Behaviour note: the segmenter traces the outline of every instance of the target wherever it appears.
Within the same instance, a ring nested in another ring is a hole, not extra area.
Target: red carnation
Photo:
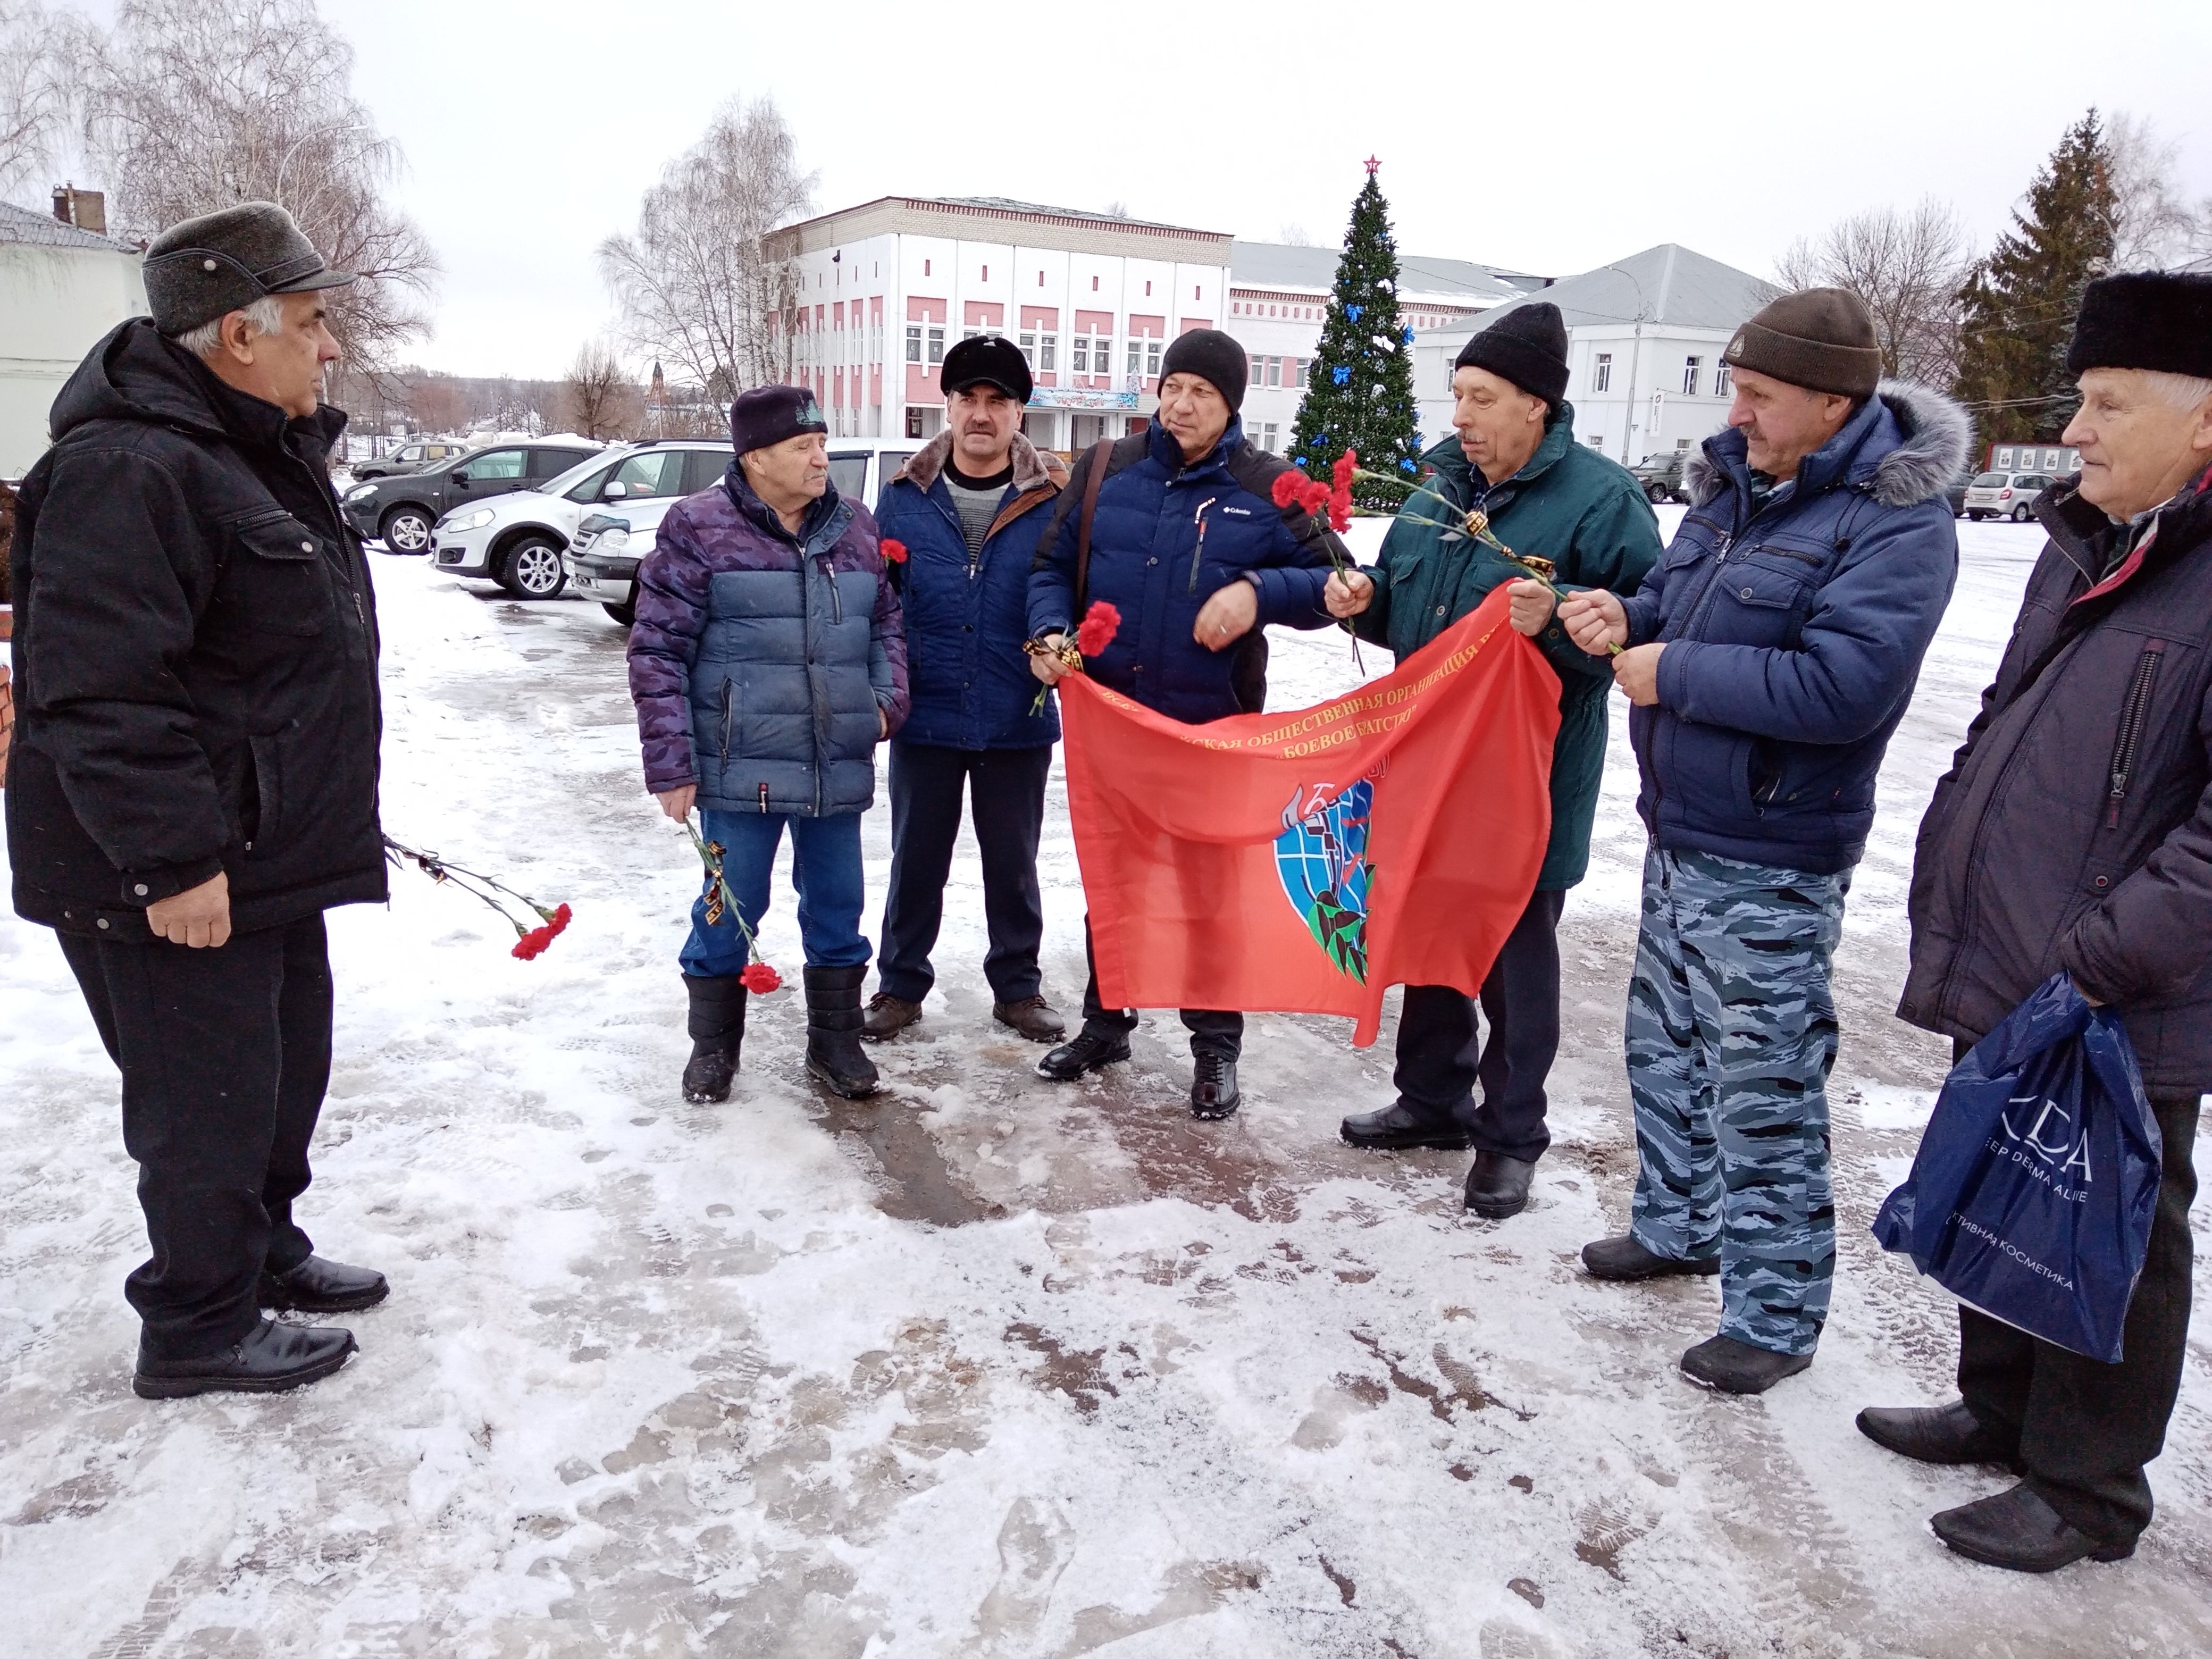
[[[777,971],[770,965],[762,962],[755,962],[749,964],[739,975],[741,985],[750,992],[763,994],[773,992],[781,988],[782,982]]]
[[[571,908],[564,902],[550,912],[539,911],[545,919],[539,927],[521,933],[511,955],[519,959],[532,960],[544,952],[556,938],[567,928],[572,919]]]
[[[1109,602],[1102,599],[1092,602],[1077,630],[1076,638],[1077,649],[1082,656],[1094,657],[1103,653],[1116,635],[1121,620],[1119,610]]]
[[[885,538],[879,540],[879,550],[883,557],[890,562],[901,563],[907,562],[908,556],[908,549],[903,543],[895,538]]]
[[[1286,509],[1300,496],[1305,477],[1293,467],[1279,473],[1273,483],[1271,494],[1273,503],[1279,509]]]
[[[1348,448],[1333,465],[1333,482],[1339,491],[1348,491],[1358,466],[1358,459],[1355,452]]]
[[[572,908],[565,902],[559,904],[547,920],[550,935],[556,936],[566,929],[572,919]]]
[[[1352,496],[1348,483],[1340,485],[1329,494],[1328,507],[1330,526],[1336,532],[1341,532],[1347,529],[1352,517]]]

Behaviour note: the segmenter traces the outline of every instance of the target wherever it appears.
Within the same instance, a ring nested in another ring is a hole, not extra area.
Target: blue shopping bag
[[[1872,1228],[1883,1249],[1903,1253],[1962,1302],[2046,1340],[2111,1364],[2120,1361],[2124,1319],[2145,1255],[2160,1179],[2161,1141],[2122,1021],[2108,1010],[2092,1007],[2063,971],[2039,988],[1980,1042],[1945,1079],[1907,1180],[1887,1198]]]

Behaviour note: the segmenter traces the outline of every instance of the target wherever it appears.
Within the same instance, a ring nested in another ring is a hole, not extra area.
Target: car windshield
[[[605,471],[611,471],[611,458],[606,452],[601,452],[535,487],[539,493],[566,494],[573,500],[583,502],[595,498]],[[580,490],[573,488],[589,477],[591,483],[589,490]]]
[[[1981,488],[2000,487],[2007,483],[2007,475],[1991,471],[1977,476],[1972,482],[1973,487]]]

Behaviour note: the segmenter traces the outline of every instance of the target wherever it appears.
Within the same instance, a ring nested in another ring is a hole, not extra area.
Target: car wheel
[[[1654,505],[1663,504],[1668,499],[1668,492],[1664,485],[1656,483],[1646,484],[1644,490],[1648,500]]]
[[[559,545],[545,537],[533,535],[519,541],[507,551],[499,567],[497,580],[512,594],[528,600],[556,598],[566,586],[567,577]]]
[[[2032,517],[2032,507],[2027,504],[2021,504],[2014,508],[2010,516],[2013,522],[2019,523],[2026,523]]]
[[[418,555],[427,552],[431,544],[432,523],[423,509],[412,506],[404,506],[393,510],[382,520],[380,527],[380,537],[388,549],[396,553]]]
[[[635,617],[635,604],[605,604],[602,607],[607,615],[625,628],[633,626]]]

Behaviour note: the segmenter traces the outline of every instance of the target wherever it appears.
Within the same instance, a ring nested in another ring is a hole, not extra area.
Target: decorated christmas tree
[[[1379,162],[1370,157],[1366,183],[1355,198],[1315,362],[1294,428],[1291,456],[1315,477],[1328,477],[1332,462],[1347,448],[1357,452],[1363,471],[1404,477],[1409,488],[1417,472],[1419,451],[1411,362],[1413,332],[1401,319],[1397,294],[1400,270],[1387,204],[1375,177]],[[1357,494],[1361,506],[1389,509],[1401,503],[1405,493],[1362,481]]]

